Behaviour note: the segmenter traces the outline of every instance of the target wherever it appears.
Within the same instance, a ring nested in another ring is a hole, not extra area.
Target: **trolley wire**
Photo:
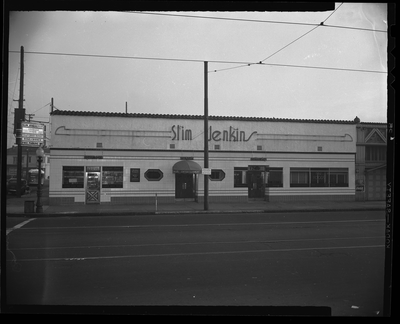
[[[221,20],[231,21],[246,22],[262,23],[279,24],[293,25],[314,26],[318,26],[321,24],[316,23],[312,23],[292,22],[284,21],[262,20],[254,19],[236,18],[220,17],[206,16],[196,15],[180,14],[162,13],[154,12],[150,12],[128,11],[130,12],[123,11],[124,13],[128,13],[148,15],[169,16],[173,17],[192,18],[204,19]],[[386,30],[379,30],[364,28],[347,26],[329,25],[323,24],[324,27],[336,28],[340,28],[364,31],[368,31],[388,33]]]
[[[89,54],[69,53],[49,52],[29,51],[25,51],[24,54],[43,55],[65,56],[82,57],[105,58],[122,59],[145,60],[163,61],[186,62],[203,63],[207,60],[196,59],[171,58],[163,57],[154,57],[132,56],[107,55],[101,54]],[[361,69],[353,69],[345,68],[327,67],[313,66],[297,65],[289,64],[267,63],[261,61],[257,62],[224,61],[220,60],[208,60],[206,62],[221,64],[236,64],[245,66],[256,65],[264,65],[284,67],[304,68],[313,69],[322,69],[342,71],[362,72],[375,73],[387,73],[386,71],[382,71]],[[11,50],[10,49],[9,53],[19,53],[19,51]],[[237,67],[226,68],[228,69],[239,68]],[[213,71],[208,72],[214,72],[218,70]],[[221,69],[217,71],[224,70]]]
[[[343,4],[342,2],[327,18],[319,24],[315,26],[315,27],[303,34],[284,46],[267,57],[259,62],[260,64],[283,50],[299,40],[319,27],[324,25],[325,22],[340,8]],[[247,65],[242,65],[234,67],[221,69],[215,70],[212,72],[219,72],[243,67],[253,65],[251,64],[245,64]]]

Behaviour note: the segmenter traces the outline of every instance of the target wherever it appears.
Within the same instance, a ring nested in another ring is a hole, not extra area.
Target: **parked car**
[[[16,193],[17,184],[17,180],[16,178],[12,178],[7,181],[7,193]],[[27,182],[25,179],[21,179],[21,195],[25,194],[26,193],[30,190]]]

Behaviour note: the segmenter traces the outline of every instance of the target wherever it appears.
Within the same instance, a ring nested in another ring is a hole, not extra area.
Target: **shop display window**
[[[63,167],[62,178],[62,188],[84,188],[84,167],[82,166],[65,166]]]
[[[266,182],[266,186],[269,187],[283,187],[283,169],[281,168],[269,168],[269,170],[267,173]]]
[[[290,171],[290,187],[348,187],[348,168],[292,168]]]
[[[311,187],[328,187],[329,185],[329,179],[328,175],[329,173],[329,169],[311,169]]]
[[[102,188],[123,188],[123,167],[103,167],[102,170]]]
[[[300,168],[296,169],[291,169],[290,174],[290,186],[293,187],[309,187],[309,169],[307,168]]]
[[[349,186],[348,179],[348,170],[345,168],[340,168],[336,169],[330,169],[330,187],[347,187]]]
[[[235,167],[234,170],[234,187],[248,187],[247,182],[247,167]]]

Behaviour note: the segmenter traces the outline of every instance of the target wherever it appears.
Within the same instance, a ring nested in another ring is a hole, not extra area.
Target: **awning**
[[[173,168],[173,173],[193,173],[200,174],[202,173],[202,169],[200,165],[197,163],[193,161],[189,160],[183,160],[174,164]]]

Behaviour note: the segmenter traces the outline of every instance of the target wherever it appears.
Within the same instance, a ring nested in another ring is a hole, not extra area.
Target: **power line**
[[[263,63],[265,61],[283,50],[300,39],[313,31],[319,27],[324,25],[325,22],[340,8],[343,4],[342,2],[327,18],[318,25],[312,29],[305,33],[289,43],[273,53],[264,59],[259,62],[259,63]],[[237,68],[241,68],[246,66],[250,66],[250,64],[246,64],[248,65],[241,65],[237,67],[228,68],[217,70],[214,71],[214,72],[230,70],[231,69]]]
[[[51,55],[67,56],[84,57],[106,58],[125,59],[129,59],[146,60],[167,61],[188,62],[192,62],[203,63],[205,60],[193,59],[171,58],[151,57],[129,56],[110,55],[92,54],[87,54],[67,53],[45,52],[25,51],[25,54]],[[240,64],[240,62],[212,61],[215,63],[221,63]],[[11,49],[10,53],[20,53],[17,51],[12,51]]]
[[[45,104],[47,105],[41,106],[43,107],[36,109],[38,110],[33,111],[33,113],[34,113],[40,110],[49,105],[51,104],[49,103]]]
[[[24,54],[50,55],[63,56],[86,57],[106,58],[129,59],[147,60],[166,61],[185,62],[204,63],[205,60],[195,59],[170,58],[156,57],[147,57],[125,56],[108,55],[90,54],[64,53],[45,52],[41,52],[25,51]],[[224,64],[236,64],[241,65],[236,67],[226,68],[225,70],[237,68],[244,66],[257,65],[264,65],[286,67],[304,68],[313,69],[321,69],[343,71],[361,72],[376,73],[388,73],[385,71],[365,70],[355,69],[341,68],[337,68],[314,66],[294,65],[288,64],[266,63],[261,61],[259,62],[249,62],[229,61],[211,60],[207,61],[211,63]],[[11,53],[19,53],[19,51],[8,51]],[[208,71],[213,72],[222,71],[222,69],[220,70]]]
[[[297,38],[280,49],[267,57],[264,59],[260,61],[262,62],[268,59],[278,53],[292,44],[300,39],[313,31],[321,25],[319,25],[315,27],[309,31]]]
[[[263,23],[278,24],[295,25],[314,26],[318,26],[321,24],[311,23],[301,23],[297,22],[277,21],[265,20],[251,19],[237,18],[219,17],[205,16],[195,15],[162,13],[154,12],[144,12],[130,11],[123,13],[128,13],[148,15],[169,16],[173,17],[192,18],[204,19],[221,20],[231,21],[246,22]],[[388,33],[386,30],[379,30],[364,28],[344,26],[331,25],[327,25],[323,24],[324,27],[336,28],[340,28],[364,31],[368,31]]]
[[[325,20],[318,25],[312,29],[294,40],[288,44],[277,51],[270,55],[266,58],[261,61],[262,62],[268,59],[276,54],[286,48],[300,39],[313,31],[324,24],[342,5],[344,3],[341,3]]]

